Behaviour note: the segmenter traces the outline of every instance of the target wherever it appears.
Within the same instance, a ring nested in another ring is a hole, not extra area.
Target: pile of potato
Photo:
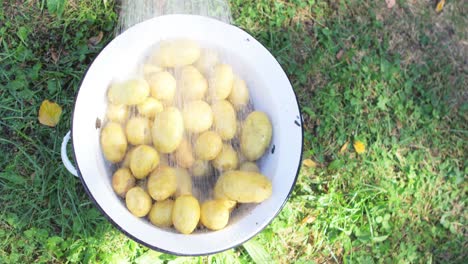
[[[184,234],[190,234],[199,226],[214,230],[223,229],[228,223],[230,214],[238,203],[260,203],[272,195],[272,182],[260,173],[255,161],[262,157],[270,144],[272,133],[272,125],[266,113],[250,110],[249,91],[244,81],[235,75],[231,65],[220,62],[218,54],[211,50],[203,49],[194,41],[181,39],[160,41],[143,64],[139,76],[125,81],[112,83],[107,91],[108,105],[105,124],[101,132],[101,146],[105,158],[119,167],[112,176],[112,185],[115,192],[124,199],[128,210],[137,217],[147,217],[151,223],[159,227],[172,227]],[[209,186],[208,191],[202,186]]]

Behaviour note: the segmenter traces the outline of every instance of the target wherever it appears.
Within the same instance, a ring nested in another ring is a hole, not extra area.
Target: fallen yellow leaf
[[[353,145],[356,152],[356,153],[361,154],[365,152],[365,147],[364,143],[358,140],[356,140]]]
[[[310,159],[306,159],[304,160],[303,161],[303,165],[307,167],[311,167],[314,168],[318,165],[312,160]]]
[[[445,0],[441,0],[437,3],[435,11],[438,13],[442,11],[444,7],[445,3]]]
[[[348,147],[349,141],[347,141],[340,149],[339,154],[342,154],[346,151]]]
[[[305,217],[301,222],[301,224],[305,224],[312,223],[316,218],[315,216],[309,215]]]
[[[62,108],[57,104],[48,100],[44,100],[40,106],[38,118],[40,123],[47,126],[54,127],[55,127],[58,122],[59,122],[62,111]]]

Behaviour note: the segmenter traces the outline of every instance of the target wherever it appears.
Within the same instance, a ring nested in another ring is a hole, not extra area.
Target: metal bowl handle
[[[71,131],[68,131],[66,135],[64,137],[61,146],[61,157],[63,164],[68,171],[69,172],[76,177],[78,177],[78,173],[77,170],[70,160],[67,154],[67,145],[70,139],[70,135]]]

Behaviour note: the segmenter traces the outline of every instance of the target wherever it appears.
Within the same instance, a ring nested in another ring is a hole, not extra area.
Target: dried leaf
[[[385,0],[386,4],[387,4],[387,8],[392,8],[396,3],[396,1],[394,0]]]
[[[59,56],[55,50],[56,49],[51,48],[50,51],[52,60],[53,60],[55,64],[58,62],[59,58]]]
[[[444,7],[445,3],[445,0],[441,0],[437,3],[435,11],[438,13],[442,11]]]
[[[361,154],[365,152],[365,147],[364,143],[358,140],[356,140],[353,145],[356,152],[356,153]]]
[[[344,51],[342,48],[336,55],[336,59],[339,60],[341,59],[344,53]]]
[[[62,108],[57,104],[48,100],[44,100],[40,106],[38,118],[40,123],[47,126],[54,127],[55,127],[58,122],[59,122],[62,111]]]
[[[347,149],[349,144],[349,141],[347,141],[340,149],[339,154],[343,154]]]
[[[100,43],[103,37],[103,33],[101,30],[97,36],[92,36],[94,37],[89,38],[88,43],[93,46],[95,46]]]
[[[305,224],[312,223],[316,218],[315,216],[309,215],[305,217],[301,222],[301,224]]]
[[[310,168],[310,167],[315,168],[317,167],[317,165],[313,160],[309,159],[305,159],[304,161],[303,159],[303,165]]]

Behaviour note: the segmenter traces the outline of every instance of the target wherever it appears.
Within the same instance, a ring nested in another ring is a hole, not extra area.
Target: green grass
[[[369,263],[461,263],[468,259],[466,202],[467,198],[467,111],[466,26],[467,8],[463,1],[448,1],[441,15],[434,14],[432,1],[398,1],[398,7],[388,11],[383,1],[272,1],[234,0],[230,2],[235,24],[252,34],[268,48],[283,66],[298,94],[305,121],[305,157],[317,161],[317,168],[303,168],[292,196],[282,212],[265,230],[244,246],[215,255],[201,258],[182,258],[154,252],[128,239],[107,222],[90,201],[79,181],[67,173],[61,164],[59,151],[62,137],[69,130],[74,98],[85,70],[104,45],[112,39],[117,20],[116,7],[112,1],[68,1],[65,6],[53,5],[62,1],[26,1],[18,7],[11,6],[12,1],[6,0],[0,10],[0,198],[0,263],[186,263],[267,263],[267,254],[279,263],[322,263],[326,262]],[[54,128],[42,126],[37,121],[38,107],[44,98],[58,102],[64,109],[60,123]],[[351,147],[354,139],[366,143],[366,153],[358,156]],[[104,40],[95,47],[88,45],[88,38],[104,32]],[[347,150],[340,154],[340,149],[346,142],[350,142]]]

